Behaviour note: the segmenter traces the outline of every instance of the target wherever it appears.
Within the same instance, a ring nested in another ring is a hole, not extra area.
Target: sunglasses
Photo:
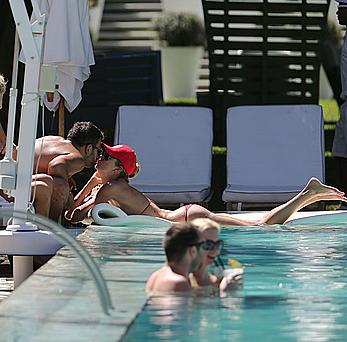
[[[210,240],[206,240],[203,248],[206,250],[220,249],[223,247],[224,241],[222,240],[216,240],[218,241]]]
[[[196,246],[197,248],[201,248],[200,247],[205,250],[212,250],[216,248],[221,249],[223,245],[224,241],[222,240],[212,241],[214,240],[205,240],[207,241],[203,241],[195,243],[188,245],[189,246]]]
[[[94,150],[95,149],[97,152],[97,156],[100,157],[103,155],[104,151],[103,149],[99,148],[95,145],[92,144]]]
[[[106,161],[112,159],[112,158],[109,154],[108,155],[106,151],[102,150],[101,154],[99,156],[101,159]]]

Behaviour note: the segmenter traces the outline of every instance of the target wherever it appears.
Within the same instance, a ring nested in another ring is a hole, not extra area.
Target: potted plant
[[[205,42],[205,32],[203,23],[199,16],[188,12],[164,12],[154,20],[154,28],[157,32],[161,48],[163,88],[164,100],[171,98],[190,98],[195,97],[195,89],[198,73],[199,63],[201,59]]]

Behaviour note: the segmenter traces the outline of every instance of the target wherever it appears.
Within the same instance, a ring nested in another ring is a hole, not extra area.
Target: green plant
[[[161,43],[167,46],[201,46],[205,44],[205,32],[202,20],[196,14],[185,12],[165,12],[154,20],[154,28],[158,33],[158,37]]]
[[[170,98],[165,101],[166,106],[167,105],[197,105],[197,99],[195,98]]]

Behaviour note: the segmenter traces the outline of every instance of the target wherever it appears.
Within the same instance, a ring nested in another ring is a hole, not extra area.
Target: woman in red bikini
[[[104,151],[97,161],[96,166],[97,170],[81,191],[75,198],[74,203],[65,216],[73,222],[80,222],[86,217],[88,212],[95,204],[107,202],[117,206],[129,215],[140,215],[140,214],[162,218],[175,222],[191,221],[197,218],[209,218],[222,225],[242,226],[247,225],[281,224],[286,222],[291,215],[304,207],[317,201],[326,200],[337,200],[347,202],[347,199],[342,192],[335,188],[322,184],[317,178],[311,178],[302,191],[292,199],[284,204],[280,205],[264,215],[261,219],[252,221],[237,219],[226,213],[213,213],[201,206],[196,204],[189,204],[172,211],[159,208],[156,204],[130,185],[128,179],[136,176],[139,171],[139,166],[136,159],[136,153],[132,148],[126,145],[119,145],[111,147],[103,143]]]

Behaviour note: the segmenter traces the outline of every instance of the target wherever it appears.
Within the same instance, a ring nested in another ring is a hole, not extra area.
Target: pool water
[[[277,226],[267,227],[223,228],[221,235],[225,242],[221,257],[226,264],[228,258],[234,258],[245,265],[244,285],[241,289],[231,292],[224,298],[217,297],[171,296],[154,297],[148,300],[143,310],[132,323],[122,341],[152,341],[157,340],[182,341],[347,341],[347,226],[321,226],[317,225],[312,227],[293,227]],[[151,248],[162,248],[158,245]]]

